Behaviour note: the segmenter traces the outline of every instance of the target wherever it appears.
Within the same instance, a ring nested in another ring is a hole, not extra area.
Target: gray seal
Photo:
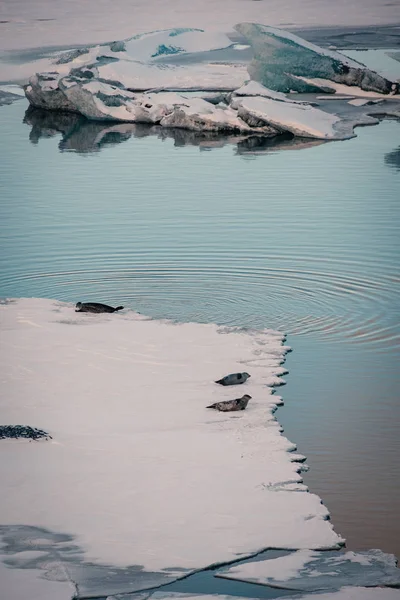
[[[75,312],[81,312],[104,313],[112,313],[123,309],[123,306],[119,306],[115,308],[105,304],[92,302],[83,303],[78,301],[75,308]]]
[[[241,373],[230,374],[214,382],[224,386],[241,384],[245,382],[250,376],[248,373],[245,372]]]
[[[228,401],[224,401],[218,402],[206,407],[206,408],[210,408],[218,410],[222,412],[229,412],[236,411],[245,410],[250,399],[251,399],[251,395],[245,394],[240,398]]]

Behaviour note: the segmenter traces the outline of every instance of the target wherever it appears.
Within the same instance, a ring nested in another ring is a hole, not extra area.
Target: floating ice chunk
[[[16,101],[20,100],[24,96],[24,92],[22,87],[17,85],[0,85],[0,106],[9,105]]]
[[[380,99],[377,99],[359,98],[355,98],[357,99],[353,99],[348,102],[350,105],[357,106],[373,105],[379,103],[380,103],[384,100]]]
[[[335,101],[340,100],[350,100],[354,99],[354,96],[350,95],[329,94],[331,95],[327,95],[317,96],[316,99],[319,100],[331,100]]]
[[[272,27],[251,23],[241,23],[234,28],[245,37],[252,46],[254,53],[254,58],[249,67],[251,78],[277,91],[286,92],[294,91],[303,92],[317,92],[326,91],[326,87],[309,81],[312,78],[320,78],[333,81],[351,86],[358,86],[365,90],[388,94],[399,91],[399,84],[390,81],[365,67],[364,65],[337,52],[321,48],[291,33]],[[306,76],[308,81],[296,78],[299,76]]]
[[[144,318],[132,312],[96,315],[74,312],[74,306],[41,299],[27,299],[0,306],[3,352],[1,376],[8,393],[1,396],[0,409],[5,422],[38,422],[54,439],[44,444],[7,443],[2,449],[0,510],[3,524],[25,523],[75,536],[83,556],[74,573],[84,579],[86,563],[121,566],[142,565],[141,574],[169,569],[167,577],[178,578],[184,568],[191,572],[219,562],[232,561],[267,547],[325,549],[341,546],[342,540],[329,524],[327,509],[315,494],[292,491],[268,491],[266,486],[288,482],[302,484],[297,463],[292,462],[290,452],[295,446],[281,435],[271,409],[275,404],[274,394],[264,383],[279,370],[286,350],[280,333],[232,331],[224,333],[215,325],[164,323]],[[221,372],[240,372],[254,358],[266,360],[251,367],[251,378],[246,384],[252,400],[246,411],[234,416],[208,411],[205,407],[213,402],[231,399],[232,389],[214,385]],[[126,591],[143,588],[145,584],[139,578]],[[66,564],[70,574],[74,565]]]
[[[395,557],[390,554],[386,554],[379,550],[373,550],[362,552],[343,551],[337,552],[313,552],[302,550],[277,558],[240,564],[218,572],[217,576],[270,586],[295,590],[316,591],[326,589],[337,589],[345,585],[364,586],[400,586],[400,571],[396,566],[397,562]]]
[[[353,136],[352,126],[342,121],[339,117],[310,106],[272,100],[268,98],[252,97],[244,97],[235,99],[234,106],[238,108],[238,115],[247,122],[249,118],[254,119],[260,123],[268,124],[281,132],[288,131],[297,136],[325,139],[345,139]]]

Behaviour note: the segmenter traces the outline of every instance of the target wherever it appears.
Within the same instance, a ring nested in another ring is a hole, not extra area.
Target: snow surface
[[[297,27],[308,26],[313,27],[343,25],[348,26],[398,24],[398,3],[389,3],[385,0],[356,0],[350,4],[347,0],[302,0],[289,0],[283,3],[279,0],[265,0],[261,2],[245,2],[241,0],[226,0],[218,4],[211,0],[192,1],[180,0],[87,0],[83,3],[79,0],[34,0],[3,0],[0,4],[0,20],[7,22],[0,24],[0,49],[9,50],[42,46],[72,46],[78,44],[97,43],[130,37],[133,31],[139,33],[174,27],[189,27],[206,29],[214,32],[229,31],[235,23],[243,21],[265,22],[273,26],[284,27],[289,23]]]
[[[299,474],[302,465],[291,460],[290,452],[296,447],[282,436],[273,412],[281,401],[268,386],[286,371],[281,367],[286,350],[280,332],[229,332],[214,325],[180,324],[150,320],[130,312],[114,315],[77,314],[72,306],[48,300],[23,299],[1,306],[1,376],[6,393],[0,403],[3,422],[13,424],[22,423],[43,428],[53,436],[52,442],[20,442],[1,444],[0,478],[2,485],[0,508],[3,525],[24,524],[73,535],[89,560],[96,564],[142,565],[145,571],[171,568],[170,576],[182,573],[176,568],[199,569],[218,562],[229,561],[267,547],[316,549],[337,547],[343,542],[326,519],[329,513],[316,495],[307,492]],[[247,392],[253,397],[247,410],[240,415],[212,414],[205,407],[214,401],[229,399]],[[213,381],[229,372],[248,370],[253,377],[240,389],[222,388]],[[294,483],[301,492],[284,489]]]
[[[379,550],[371,550],[363,552],[342,551],[338,552],[316,552],[301,550],[281,557],[236,565],[218,572],[217,576],[224,578],[301,591],[315,591],[339,588],[345,585],[366,586],[389,586],[400,587],[400,570],[396,567],[397,563],[396,558]]]
[[[51,581],[43,577],[43,571],[36,569],[22,569],[6,566],[2,561],[9,556],[0,554],[0,598],[3,600],[70,600],[75,592],[75,587],[68,580],[62,581]]]
[[[239,109],[239,116],[242,109],[261,119],[279,130],[288,131],[297,136],[325,139],[342,139],[345,137],[352,137],[352,131],[345,134],[341,133],[334,127],[342,120],[337,116],[333,115],[308,105],[301,105],[288,102],[282,102],[260,97],[245,97],[236,99],[234,106]]]

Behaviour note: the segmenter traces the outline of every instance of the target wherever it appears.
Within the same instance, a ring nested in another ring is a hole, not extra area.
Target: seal
[[[222,412],[229,412],[236,411],[245,410],[250,399],[251,399],[251,395],[245,394],[240,398],[228,401],[224,401],[218,402],[206,407],[206,408],[210,408],[215,409]]]
[[[104,313],[112,313],[123,309],[123,306],[119,306],[115,308],[101,303],[89,302],[86,303],[78,302],[75,308],[75,312],[81,312]]]
[[[230,374],[214,382],[224,386],[241,384],[245,382],[250,376],[248,373],[245,372],[241,373]]]

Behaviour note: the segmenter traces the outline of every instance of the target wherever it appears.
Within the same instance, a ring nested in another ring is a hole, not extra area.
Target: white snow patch
[[[200,569],[217,562],[230,561],[266,547],[306,549],[337,547],[342,541],[326,519],[328,512],[315,494],[288,491],[268,492],[262,484],[302,481],[288,453],[296,447],[281,435],[271,409],[276,400],[265,382],[279,369],[286,350],[281,333],[266,330],[262,332],[221,331],[214,325],[169,323],[149,320],[131,312],[114,315],[75,314],[73,306],[40,299],[23,299],[1,306],[1,376],[5,393],[0,401],[2,422],[41,427],[53,436],[53,441],[2,444],[0,512],[3,525],[19,524],[32,525],[76,536],[76,543],[82,547],[87,561],[124,566],[139,564],[146,570],[159,571],[166,568]],[[219,400],[238,397],[248,392],[252,397],[246,412],[229,414],[207,410],[205,406]],[[213,381],[228,373],[246,370],[253,376],[244,385],[235,388],[218,386]]]
[[[323,139],[333,139],[344,138],[333,126],[342,120],[335,115],[330,114],[308,105],[301,105],[293,103],[275,101],[268,98],[252,97],[246,97],[235,100],[235,107],[242,108],[257,117],[266,121],[272,126],[282,130],[291,132],[295,135],[299,136]]]
[[[224,578],[243,580],[247,582],[254,582],[258,584],[269,584],[275,581],[286,581],[298,577],[300,572],[310,560],[318,556],[317,553],[309,550],[301,550],[284,556],[269,560],[249,562],[230,567],[227,571],[223,572]]]
[[[363,106],[371,104],[377,104],[384,101],[382,100],[384,99],[375,99],[361,98],[358,98],[351,100],[347,103],[354,106]]]
[[[1,594],[6,591],[7,596],[0,595],[3,600],[25,600],[29,599],[34,600],[71,600],[75,592],[75,588],[73,584],[68,581],[50,581],[43,576],[43,571],[39,569],[21,569],[8,567],[2,561],[10,557],[7,555],[0,555],[0,570]]]
[[[118,81],[127,88],[135,90],[160,90],[164,89],[179,90],[198,90],[207,91],[226,90],[230,91],[241,86],[249,77],[246,66],[238,64],[205,63],[182,65],[152,63],[148,64],[121,60],[98,67],[99,76],[105,80]]]
[[[310,594],[299,596],[298,595],[297,600],[400,600],[400,590],[384,588],[351,587],[342,587],[339,591],[320,594]]]

